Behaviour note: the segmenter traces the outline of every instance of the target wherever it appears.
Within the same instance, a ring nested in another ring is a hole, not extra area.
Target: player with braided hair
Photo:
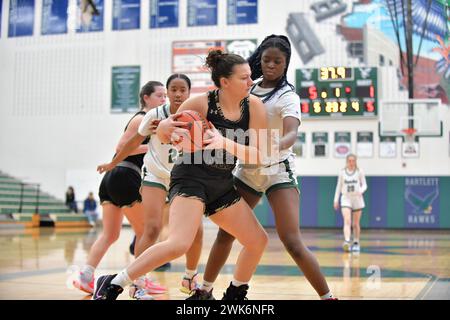
[[[300,100],[294,89],[287,79],[287,73],[291,55],[291,47],[287,37],[280,35],[267,36],[248,60],[252,71],[252,79],[256,80],[250,91],[254,95],[258,96],[264,103],[268,118],[268,127],[272,132],[279,133],[280,139],[276,142],[278,151],[275,159],[258,168],[250,167],[241,163],[234,172],[236,185],[239,193],[246,201],[253,209],[265,192],[274,213],[277,232],[286,249],[318,294],[323,299],[334,299],[315,257],[302,241],[299,226],[299,192],[296,179],[294,162],[295,158],[292,147],[296,140],[298,128],[301,122],[300,105]],[[210,254],[205,271],[203,284],[191,299],[206,299],[212,297],[212,286],[229,255],[235,238],[220,228],[217,237]]]

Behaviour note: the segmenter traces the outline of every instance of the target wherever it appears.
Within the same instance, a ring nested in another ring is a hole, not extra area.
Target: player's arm
[[[119,141],[119,142],[116,148],[116,153],[119,153],[123,147],[138,131],[139,126],[142,120],[143,120],[143,116],[138,115],[131,120],[127,128]],[[146,153],[148,149],[147,145],[138,145],[136,148],[131,151],[128,155],[134,155],[139,154]],[[144,140],[143,138],[142,141]]]
[[[191,110],[196,111],[206,118],[206,115],[208,107],[207,94],[190,98],[184,101],[177,111],[177,113],[169,116],[167,119],[161,121],[156,129],[156,133],[158,137],[162,143],[170,143],[174,132],[182,133],[180,132],[188,130],[182,129],[188,124],[185,122],[177,121],[177,119],[181,114],[182,111]]]
[[[116,154],[112,161],[110,163],[99,165],[96,170],[100,173],[111,170],[115,167],[122,161],[126,158],[133,153],[133,151],[137,149],[141,143],[145,140],[145,136],[142,136],[137,132],[133,137],[124,144],[120,150],[120,152]]]
[[[283,120],[283,131],[282,136],[279,142],[279,150],[284,150],[289,148],[296,142],[297,136],[298,128],[301,122],[300,103],[300,99],[298,95],[294,92],[290,92],[283,95],[279,101],[280,107],[280,113]]]
[[[288,116],[290,117],[285,117],[283,120],[283,135],[280,140],[279,143],[279,150],[284,150],[290,148],[296,142],[298,129],[300,122],[297,118],[292,117]]]
[[[139,123],[137,121],[133,123],[133,125],[139,124],[137,131],[129,140],[123,143],[123,136],[116,150],[116,154],[112,161],[106,164],[99,165],[97,168],[97,172],[101,173],[112,170],[118,164],[130,155],[137,154],[136,151],[137,150],[141,151],[141,145],[144,140],[146,136],[150,135],[153,127],[153,122],[154,118],[152,112],[148,112]],[[130,123],[125,133],[127,133],[128,129],[132,124]],[[130,132],[126,135],[129,136]],[[148,150],[148,146],[143,146],[146,147]]]
[[[336,186],[334,198],[333,205],[335,210],[337,210],[339,206],[338,200],[341,192],[342,184],[342,176],[341,171],[338,176],[338,181]]]
[[[210,136],[210,138],[203,140],[206,145],[205,149],[223,149],[237,157],[242,163],[249,164],[254,164],[258,165],[263,163],[266,155],[261,152],[262,146],[267,145],[267,132],[259,132],[263,129],[267,129],[267,120],[265,108],[260,99],[254,96],[250,96],[250,107],[249,140],[249,147],[235,142],[222,136],[217,130],[208,130],[207,132]]]
[[[361,195],[367,190],[367,186],[366,179],[364,173],[360,170],[359,169],[360,173],[360,191]]]

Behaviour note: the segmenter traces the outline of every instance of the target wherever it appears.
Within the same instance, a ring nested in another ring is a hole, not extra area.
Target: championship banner
[[[349,132],[335,132],[334,137],[334,156],[337,158],[345,158],[350,152],[351,154],[351,133]]]
[[[179,27],[179,0],[150,0],[150,29],[158,28]]]
[[[112,68],[112,81],[111,112],[115,113],[126,112],[136,112],[139,108],[140,75],[140,66],[118,66]]]
[[[8,33],[8,37],[12,37],[31,36],[33,35],[34,26],[35,0],[11,0],[9,3],[9,12]]]

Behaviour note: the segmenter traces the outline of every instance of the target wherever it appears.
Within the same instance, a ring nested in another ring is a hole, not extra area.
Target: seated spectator
[[[67,191],[66,194],[66,199],[65,203],[68,208],[73,212],[78,213],[78,209],[77,204],[75,199],[75,195],[74,190],[72,186],[69,186]]]
[[[92,192],[89,192],[89,196],[85,199],[84,203],[84,207],[83,211],[85,215],[86,215],[88,219],[90,224],[93,226],[95,226],[97,219],[97,211],[96,213],[97,204],[96,200],[95,200]]]

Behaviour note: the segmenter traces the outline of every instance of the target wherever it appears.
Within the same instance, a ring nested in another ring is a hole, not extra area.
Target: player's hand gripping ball
[[[191,110],[187,110],[180,113],[182,114],[175,120],[177,121],[186,123],[186,126],[181,130],[175,130],[174,132],[177,136],[177,141],[173,141],[173,144],[178,148],[183,150],[183,152],[195,152],[203,149],[204,143],[204,136],[206,131],[211,128],[209,123],[201,114],[196,111]]]

